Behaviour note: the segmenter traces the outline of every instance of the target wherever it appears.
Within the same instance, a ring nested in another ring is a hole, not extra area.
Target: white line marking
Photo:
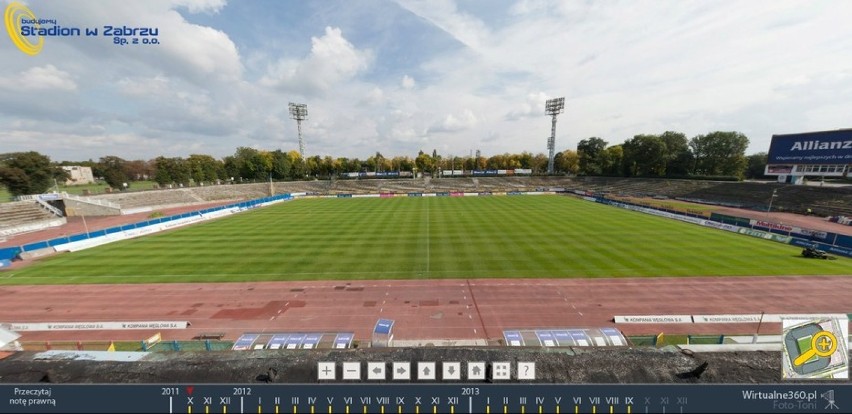
[[[429,213],[430,211],[428,197],[426,204],[425,202],[426,208],[426,269],[427,277],[430,270],[430,234]]]

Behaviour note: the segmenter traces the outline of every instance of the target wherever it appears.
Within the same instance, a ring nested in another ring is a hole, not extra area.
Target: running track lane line
[[[481,313],[478,307],[474,293],[469,279],[465,279],[470,295],[474,305],[474,307],[484,334],[485,336],[485,340],[488,341],[489,337],[488,332]]]

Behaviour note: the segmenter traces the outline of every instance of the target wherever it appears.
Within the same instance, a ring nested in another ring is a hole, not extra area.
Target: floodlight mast
[[[307,119],[308,113],[306,104],[298,104],[290,102],[289,105],[289,112],[291,119],[297,120],[297,124],[299,143],[299,150],[303,160],[305,156],[304,144],[301,131],[301,122]]]
[[[545,110],[547,115],[552,116],[552,125],[551,134],[548,140],[548,148],[549,152],[547,172],[549,174],[553,174],[554,170],[555,144],[555,133],[556,129],[557,115],[564,111],[564,97],[552,99],[547,99]]]

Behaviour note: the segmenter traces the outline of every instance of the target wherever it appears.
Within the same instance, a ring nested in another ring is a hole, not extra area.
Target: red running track
[[[504,329],[596,327],[615,326],[628,335],[655,334],[659,332],[689,334],[750,334],[757,330],[756,324],[613,324],[614,315],[721,314],[754,313],[852,313],[852,276],[789,276],[780,277],[568,279],[484,279],[386,281],[256,282],[252,283],[12,286],[0,287],[0,322],[191,321],[189,329],[162,331],[164,339],[188,339],[203,332],[224,332],[231,341],[244,332],[355,331],[356,339],[368,340],[377,318],[395,319],[395,340],[446,339],[500,339]],[[137,340],[151,335],[155,331],[126,330],[122,331],[79,331],[23,332],[22,341],[59,340]],[[760,333],[781,333],[779,324],[762,324]]]

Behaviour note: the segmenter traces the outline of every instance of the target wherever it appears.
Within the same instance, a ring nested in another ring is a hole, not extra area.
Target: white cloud
[[[405,89],[413,89],[416,85],[416,84],[415,80],[411,77],[407,75],[404,75],[402,80],[401,82],[401,86]]]
[[[373,87],[366,95],[363,100],[364,103],[371,105],[376,105],[381,103],[385,101],[385,95],[381,88],[377,87]]]
[[[507,113],[505,117],[508,120],[517,120],[530,117],[544,115],[544,108],[548,96],[542,92],[531,93],[526,96],[526,100],[522,103],[517,105],[516,108]]]
[[[463,44],[473,49],[477,49],[489,38],[489,31],[483,22],[474,16],[459,11],[454,0],[397,0],[398,4],[418,16],[430,22],[450,35]]]
[[[295,3],[288,7],[263,7],[251,2],[225,4],[224,0],[157,0],[117,3],[80,0],[73,2],[31,2],[38,17],[57,18],[63,26],[98,26],[109,24],[160,28],[160,45],[118,47],[107,38],[47,38],[43,52],[35,57],[25,56],[0,38],[0,121],[14,139],[3,143],[33,149],[33,143],[56,159],[89,159],[112,153],[126,158],[187,155],[189,151],[225,156],[241,145],[288,150],[297,148],[296,127],[287,114],[287,101],[307,102],[311,119],[302,126],[309,153],[364,158],[378,150],[386,155],[413,155],[420,149],[465,154],[478,148],[485,154],[522,151],[543,152],[551,124],[543,109],[546,98],[566,96],[566,109],[557,126],[557,149],[573,148],[578,140],[596,135],[616,144],[636,134],[678,130],[692,136],[720,128],[742,130],[751,138],[750,152],[766,150],[771,134],[847,127],[852,104],[852,28],[843,19],[852,13],[852,2],[808,4],[784,0],[741,2],[578,2],[526,0],[511,3],[399,0],[399,7],[368,3],[357,7]],[[37,94],[14,93],[25,86]]]
[[[175,5],[186,7],[190,13],[218,13],[227,4],[227,0],[174,0]]]
[[[434,133],[457,132],[466,130],[476,126],[478,122],[478,119],[470,109],[465,109],[458,116],[453,114],[447,114],[442,121],[434,123],[428,130],[429,133]]]
[[[18,74],[13,76],[0,78],[0,87],[24,93],[35,90],[64,91],[73,91],[77,89],[77,85],[70,74],[57,68],[51,64],[40,67],[33,67]]]
[[[355,75],[367,69],[371,60],[371,52],[358,50],[348,40],[343,37],[342,32],[339,28],[325,27],[325,34],[321,37],[311,37],[311,53],[303,60],[284,59],[279,61],[269,69],[268,74],[261,79],[261,84],[306,94],[329,91],[335,84],[352,79]]]

